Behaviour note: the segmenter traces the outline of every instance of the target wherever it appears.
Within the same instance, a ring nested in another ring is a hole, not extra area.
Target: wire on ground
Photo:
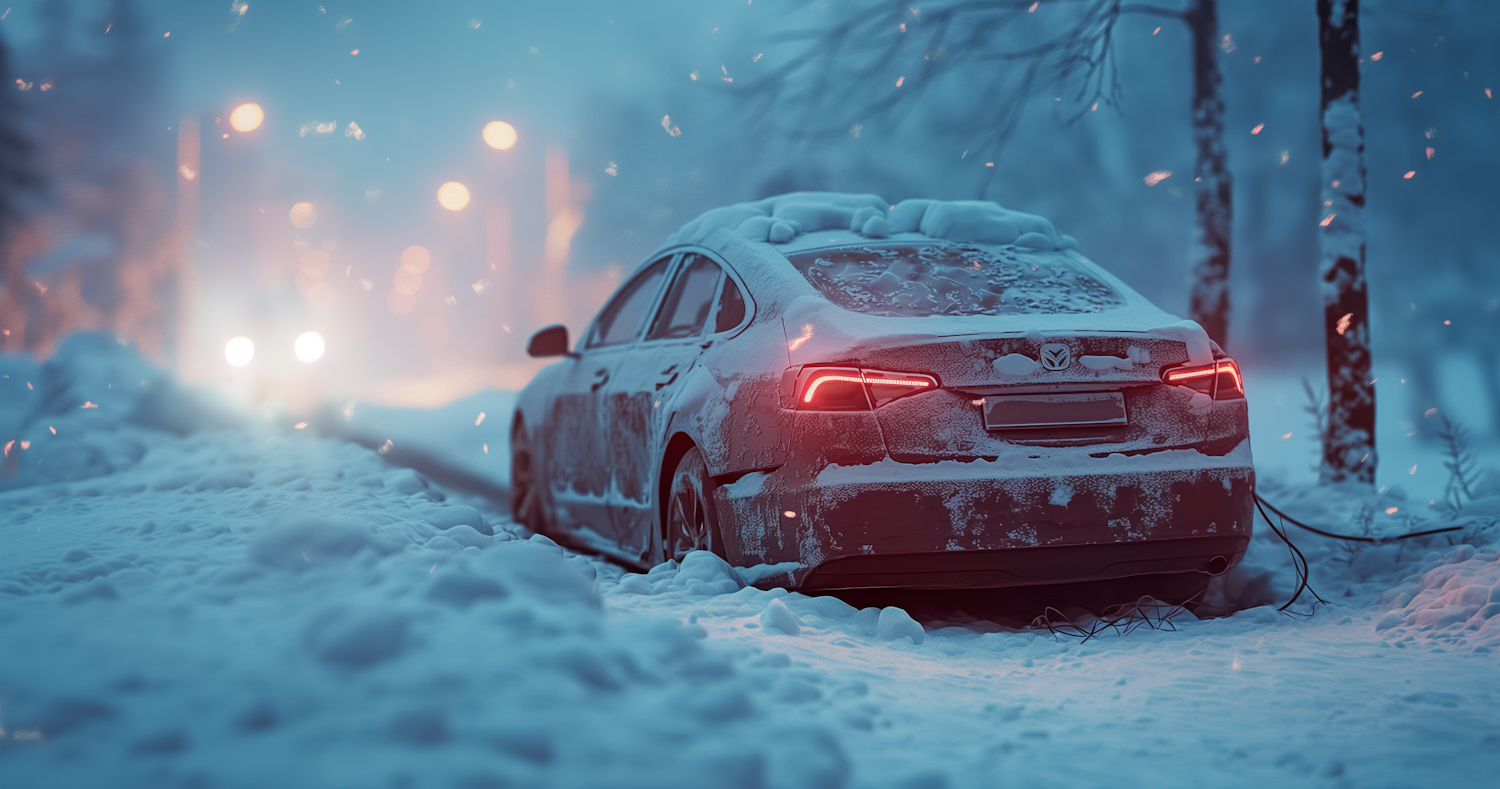
[[[1449,532],[1462,531],[1462,527],[1447,527],[1404,534],[1396,536],[1375,538],[1369,537],[1337,534],[1319,529],[1292,518],[1266,501],[1259,493],[1254,493],[1257,503],[1268,509],[1282,519],[1310,532],[1331,538],[1373,544],[1384,544],[1395,541]]]

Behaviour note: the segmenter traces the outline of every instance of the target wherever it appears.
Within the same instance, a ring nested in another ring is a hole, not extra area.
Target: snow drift
[[[986,787],[999,784],[1108,785],[1128,774],[1159,787],[1199,786],[1206,774],[1242,786],[1407,785],[1488,786],[1500,739],[1489,691],[1500,679],[1493,655],[1496,552],[1437,539],[1363,549],[1344,562],[1338,546],[1305,540],[1319,590],[1334,602],[1308,621],[1289,619],[1262,605],[1221,619],[1175,618],[1176,632],[1143,629],[1084,642],[974,622],[917,622],[899,607],[857,609],[839,600],[746,586],[776,568],[736,568],[705,552],[637,574],[562,550],[545,538],[528,536],[485,501],[464,498],[363,448],[231,414],[197,417],[170,430],[141,416],[141,395],[120,380],[170,385],[118,344],[87,340],[42,367],[0,357],[0,427],[31,442],[0,494],[0,773],[17,786],[318,786]],[[1285,599],[1293,582],[1283,547],[1264,528],[1219,595],[1251,606]],[[1296,513],[1345,510],[1360,498],[1284,488],[1273,492]],[[66,439],[80,458],[106,458],[75,479],[47,468]],[[1489,524],[1480,505],[1467,516]]]

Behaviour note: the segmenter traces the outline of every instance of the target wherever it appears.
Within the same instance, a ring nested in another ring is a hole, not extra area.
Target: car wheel
[[[695,447],[686,453],[678,463],[672,478],[667,501],[662,543],[662,559],[679,561],[688,553],[695,550],[708,550],[723,557],[724,553],[716,514],[712,502],[712,496],[715,486],[709,475],[700,450]]]
[[[545,509],[541,496],[541,483],[528,436],[523,426],[518,423],[512,432],[511,440],[510,491],[510,503],[512,516],[517,523],[538,534],[544,534],[546,525]]]

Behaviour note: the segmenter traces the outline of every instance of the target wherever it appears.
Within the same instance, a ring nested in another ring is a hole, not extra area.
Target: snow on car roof
[[[668,239],[668,244],[701,243],[716,231],[728,231],[750,240],[776,244],[788,244],[803,236],[829,230],[849,231],[865,238],[884,239],[902,233],[917,233],[930,238],[991,244],[1009,244],[1041,251],[1075,248],[1077,242],[1070,236],[1058,233],[1050,220],[1040,216],[1007,209],[992,201],[943,201],[912,198],[893,205],[876,195],[823,192],[798,192],[712,209],[686,224]]]
[[[790,355],[813,358],[860,345],[926,337],[972,334],[981,324],[988,331],[1065,336],[1081,331],[1146,333],[1184,343],[1191,363],[1204,364],[1212,360],[1212,344],[1199,324],[1166,313],[1102,267],[1077,252],[1075,239],[1057,232],[1050,219],[1009,209],[989,201],[945,201],[912,198],[893,205],[877,195],[803,191],[713,209],[682,226],[660,249],[697,244],[723,250],[738,248],[750,260],[766,261],[768,271],[787,255],[818,248],[861,244],[913,242],[928,239],[1011,247],[1020,254],[1061,254],[1086,265],[1125,296],[1125,303],[1112,309],[1079,313],[970,316],[885,317],[835,308],[800,276],[779,281],[786,287],[756,292],[757,297],[776,304],[773,312],[811,338]]]

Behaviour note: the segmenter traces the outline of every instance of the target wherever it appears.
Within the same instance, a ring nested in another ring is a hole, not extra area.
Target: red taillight
[[[1224,358],[1208,366],[1170,368],[1163,371],[1162,378],[1166,383],[1188,387],[1218,400],[1240,399],[1245,397],[1242,379],[1237,365],[1232,359]]]
[[[849,410],[869,410],[905,396],[929,389],[936,389],[939,383],[933,376],[915,373],[902,373],[854,368],[806,367],[798,374],[796,407],[800,410],[838,411]]]

